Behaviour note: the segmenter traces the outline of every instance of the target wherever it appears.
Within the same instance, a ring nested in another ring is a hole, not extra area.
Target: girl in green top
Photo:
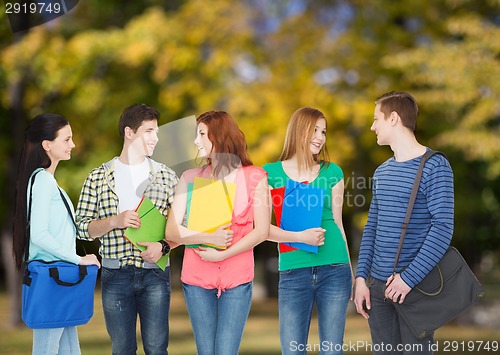
[[[352,275],[347,242],[342,222],[342,213],[344,186],[343,173],[340,167],[328,161],[328,155],[326,147],[326,119],[321,111],[306,107],[295,111],[289,120],[283,151],[278,162],[266,164],[263,168],[268,172],[268,182],[271,189],[278,189],[286,186],[288,181],[307,183],[313,188],[322,189],[324,194],[321,226],[300,231],[289,231],[271,225],[269,239],[279,243],[279,303],[280,337],[282,354],[306,354],[308,336],[313,307],[317,306],[320,338],[319,348],[321,354],[342,354],[342,348],[347,308],[352,289]],[[282,243],[299,242],[319,247],[317,253],[289,247]]]

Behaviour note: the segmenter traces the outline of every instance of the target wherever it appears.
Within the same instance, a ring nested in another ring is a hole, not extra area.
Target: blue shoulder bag
[[[93,317],[94,305],[94,292],[98,270],[97,265],[77,265],[64,261],[54,261],[48,262],[41,260],[34,260],[26,263],[23,280],[22,291],[22,319],[29,328],[60,328],[85,324]],[[32,178],[30,189],[30,197],[26,235],[26,245],[25,260],[28,260],[29,250],[31,205],[33,184],[36,174]],[[78,234],[77,227],[67,201],[59,189],[62,199],[72,219]]]

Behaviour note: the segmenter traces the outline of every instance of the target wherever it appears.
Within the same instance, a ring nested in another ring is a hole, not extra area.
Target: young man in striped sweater
[[[453,173],[449,163],[443,155],[434,155],[426,162],[417,196],[408,227],[398,266],[398,273],[393,277],[393,264],[397,253],[401,230],[416,173],[422,156],[428,149],[417,141],[414,133],[418,114],[418,105],[410,94],[403,92],[391,92],[383,95],[375,101],[374,121],[371,127],[377,137],[377,144],[390,146],[395,155],[378,167],[373,178],[373,196],[361,243],[356,276],[354,301],[358,312],[368,320],[371,332],[374,354],[432,354],[433,334],[422,340],[416,338],[396,312],[394,302],[403,303],[407,294],[434,268],[449,246],[453,234],[454,211]]]

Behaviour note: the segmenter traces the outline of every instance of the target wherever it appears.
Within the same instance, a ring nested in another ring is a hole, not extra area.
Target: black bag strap
[[[73,214],[65,197],[60,188],[58,187],[59,192],[65,206],[70,216],[76,231],[77,236],[79,233],[78,228],[75,221]]]
[[[31,218],[32,198],[32,192],[34,183],[36,176],[41,170],[40,170],[33,174],[31,178],[30,190],[29,197],[29,202],[27,216],[26,230],[25,237],[24,261],[27,262],[29,257],[29,253],[30,233],[30,222]]]
[[[396,271],[398,264],[404,240],[407,230],[414,204],[416,198],[422,175],[424,166],[426,162],[432,155],[436,154],[440,154],[444,156],[444,153],[436,151],[430,149],[422,156],[419,167],[416,174],[411,193],[404,221],[402,225],[402,229],[399,242],[398,249],[395,260],[393,268],[393,274],[396,274]]]
[[[87,269],[85,265],[79,265],[79,280],[75,282],[68,282],[60,280],[58,268],[57,267],[53,267],[49,268],[49,273],[50,277],[52,277],[57,284],[61,286],[74,286],[82,282],[87,274]]]
[[[67,200],[62,192],[62,190],[58,187],[59,192],[63,202],[68,212],[75,228],[77,239],[79,235],[79,230],[72,212],[67,201]],[[77,255],[81,256],[85,256],[86,252],[85,248],[83,244],[78,244],[78,242],[76,242],[76,249]]]

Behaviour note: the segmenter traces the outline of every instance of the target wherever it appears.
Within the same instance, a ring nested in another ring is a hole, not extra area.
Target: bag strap
[[[432,155],[436,154],[440,154],[444,156],[444,153],[436,151],[430,149],[422,156],[419,167],[416,174],[411,193],[404,221],[402,227],[398,249],[395,260],[393,268],[393,274],[396,274],[396,271],[402,249],[403,244],[404,240],[410,220],[411,215],[416,198],[422,175],[424,166],[426,162]]]
[[[29,255],[30,232],[30,221],[31,217],[32,199],[32,192],[34,183],[36,176],[41,170],[32,175],[30,187],[29,201],[27,217],[25,240],[24,261],[27,262]]]
[[[77,238],[79,235],[79,229],[77,225],[72,212],[67,201],[67,200],[62,192],[62,190],[58,187],[59,192],[61,197],[75,228]],[[86,252],[85,248],[83,244],[78,244],[76,241],[76,249],[77,255],[81,256],[85,256]]]
[[[75,282],[69,282],[63,281],[60,279],[59,272],[57,267],[53,267],[49,268],[49,274],[51,278],[53,278],[56,283],[61,286],[74,286],[82,282],[87,274],[87,269],[85,265],[79,265],[79,278],[80,279]]]
[[[59,193],[68,212],[68,213],[70,216],[76,231],[76,234],[79,235],[78,227],[77,226],[74,217],[67,201],[61,189],[58,186]]]

